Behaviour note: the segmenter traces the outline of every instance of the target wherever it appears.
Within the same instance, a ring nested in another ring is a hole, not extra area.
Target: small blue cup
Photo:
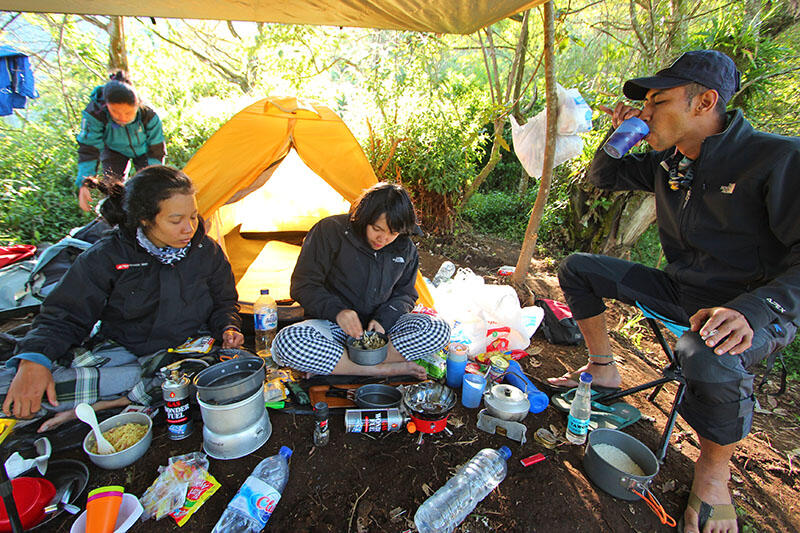
[[[481,375],[469,373],[465,373],[463,377],[461,402],[464,407],[471,408],[475,408],[479,407],[486,384],[486,379]]]
[[[612,158],[618,159],[623,156],[649,133],[649,127],[645,122],[635,116],[622,122],[616,130],[610,136],[603,147],[604,151]]]

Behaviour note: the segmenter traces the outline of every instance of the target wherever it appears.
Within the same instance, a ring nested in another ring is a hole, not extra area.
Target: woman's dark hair
[[[414,233],[416,229],[416,217],[413,204],[406,190],[399,185],[383,182],[375,185],[364,191],[352,206],[350,210],[350,220],[354,229],[361,237],[365,237],[367,225],[374,223],[382,214],[386,214],[386,221],[390,231],[408,235]]]
[[[134,106],[138,106],[139,100],[137,95],[126,72],[121,70],[116,70],[110,76],[110,80],[104,85],[103,92],[103,97],[106,103],[121,103]]]
[[[140,171],[124,185],[119,181],[106,178],[99,182],[95,180],[87,182],[108,195],[100,207],[100,215],[111,225],[119,225],[131,231],[135,230],[142,220],[149,221],[154,220],[159,211],[160,203],[176,194],[191,194],[195,193],[193,185],[189,177],[181,171],[172,167],[161,165],[155,165],[144,168]]]

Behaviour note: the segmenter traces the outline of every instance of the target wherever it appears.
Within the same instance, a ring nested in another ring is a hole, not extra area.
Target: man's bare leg
[[[45,421],[36,432],[41,433],[53,429],[68,421],[76,418],[75,410],[73,409],[60,412]],[[92,405],[92,408],[97,412],[107,409],[127,406],[132,402],[126,397],[122,397],[112,400],[105,400],[99,401]]]
[[[710,505],[727,504],[732,503],[728,485],[730,477],[730,468],[729,463],[737,443],[726,445],[720,445],[702,437],[698,436],[700,444],[700,456],[695,464],[693,481],[691,491],[702,501]],[[738,529],[736,519],[721,521],[715,521],[707,526],[702,533],[736,533]],[[695,510],[687,506],[684,515],[685,533],[699,533],[698,524],[698,516]]]
[[[345,349],[343,354],[330,374],[369,376],[380,376],[411,375],[418,379],[423,380],[427,378],[427,370],[414,362],[406,360],[394,347],[390,341],[386,360],[378,365],[368,366],[359,365],[351,361]]]
[[[605,312],[595,316],[576,321],[583,335],[590,357],[589,363],[574,371],[557,378],[548,378],[547,382],[554,386],[563,387],[576,387],[581,372],[587,371],[593,375],[593,384],[608,387],[619,387],[621,383],[621,377],[615,364],[603,364],[613,361],[613,357],[605,317]]]

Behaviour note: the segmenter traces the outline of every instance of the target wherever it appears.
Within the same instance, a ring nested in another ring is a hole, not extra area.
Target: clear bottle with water
[[[448,480],[446,484],[429,497],[418,509],[414,516],[414,521],[419,533],[451,533],[487,495],[507,476],[507,460],[512,456],[509,447],[503,446],[497,450],[489,448],[483,449],[458,470],[454,476]]]
[[[431,283],[434,287],[438,287],[442,283],[450,279],[454,274],[456,270],[455,266],[452,262],[448,261],[444,261],[441,265],[433,279]]]
[[[587,437],[589,422],[591,414],[591,389],[592,375],[587,372],[581,372],[579,384],[574,398],[570,407],[566,432],[566,438],[573,444],[581,445],[585,443]]]
[[[276,302],[269,294],[269,289],[262,289],[261,294],[254,304],[254,310],[255,350],[256,354],[261,357],[270,357],[272,342],[276,336],[278,319]]]
[[[282,445],[278,454],[268,457],[258,464],[231,501],[214,527],[211,533],[259,533],[265,526],[277,504],[288,480],[289,472],[288,458],[292,455],[292,449]]]

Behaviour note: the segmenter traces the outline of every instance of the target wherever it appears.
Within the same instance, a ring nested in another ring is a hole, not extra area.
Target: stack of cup
[[[461,387],[464,374],[467,362],[467,348],[464,344],[454,342],[449,345],[448,349],[446,373],[446,385],[452,388],[457,388]]]
[[[90,491],[88,496],[86,508],[86,533],[113,533],[115,528],[124,490],[123,486],[105,486]]]

